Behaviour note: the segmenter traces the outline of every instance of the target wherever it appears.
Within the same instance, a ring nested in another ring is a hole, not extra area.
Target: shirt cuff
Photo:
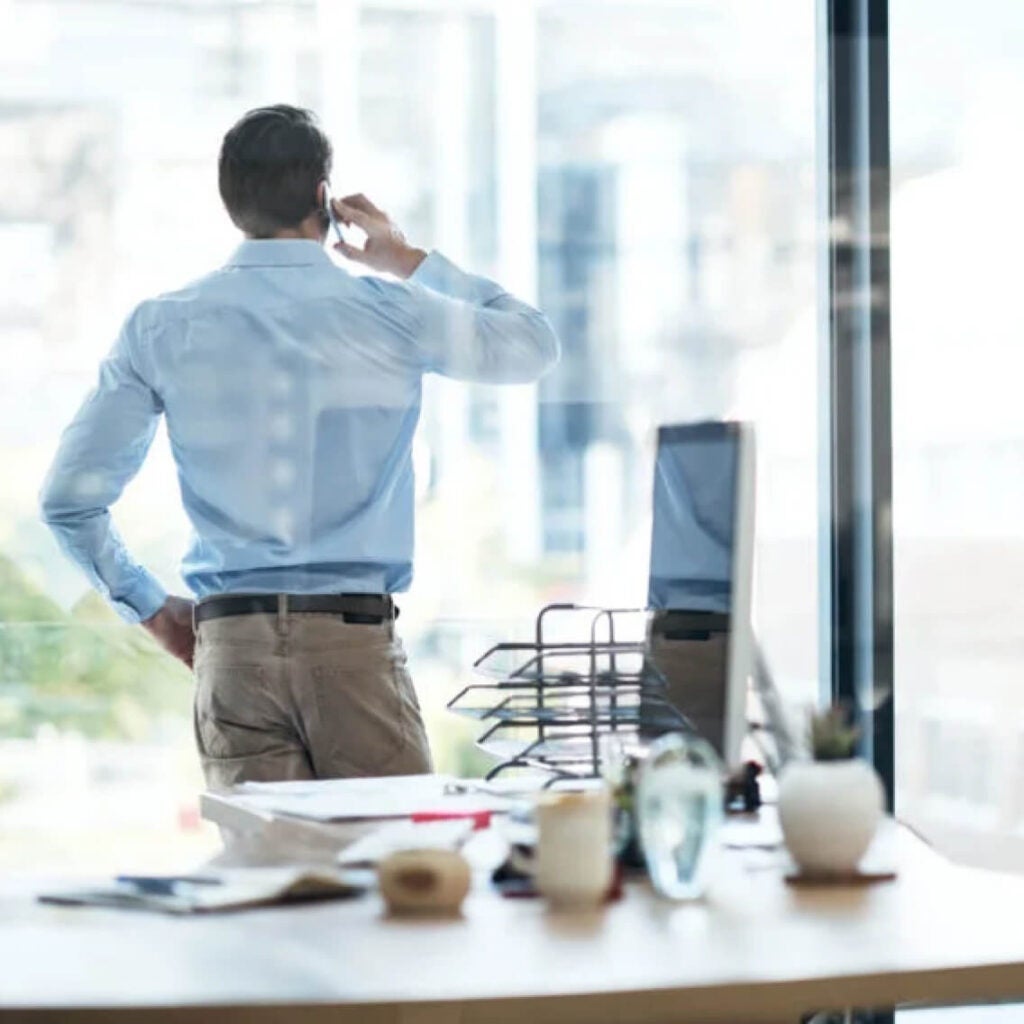
[[[146,570],[142,570],[137,580],[126,593],[117,598],[111,597],[111,604],[119,616],[129,624],[138,624],[152,618],[163,606],[167,598],[167,593],[155,577]]]
[[[486,304],[504,294],[504,290],[494,282],[488,279],[467,273],[436,250],[432,250],[410,277],[409,280],[447,296],[468,301],[480,305]]]

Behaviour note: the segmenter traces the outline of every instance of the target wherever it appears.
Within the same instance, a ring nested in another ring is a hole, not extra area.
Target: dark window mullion
[[[853,704],[863,731],[862,752],[873,761],[884,781],[890,806],[893,801],[893,635],[891,499],[891,377],[890,352],[888,9],[886,0],[828,0],[826,27],[827,36],[828,98],[829,333],[825,354],[828,366],[829,530],[830,698]]]

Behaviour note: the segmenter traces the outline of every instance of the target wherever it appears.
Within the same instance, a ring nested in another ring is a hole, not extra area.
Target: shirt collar
[[[312,240],[300,239],[247,239],[240,244],[228,262],[227,266],[244,267],[306,266],[331,261],[321,244]]]

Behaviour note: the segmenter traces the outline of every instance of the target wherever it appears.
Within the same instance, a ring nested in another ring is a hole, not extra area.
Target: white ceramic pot
[[[850,873],[856,870],[876,831],[885,804],[881,783],[875,770],[862,759],[825,762],[794,762],[787,767],[780,780],[778,806],[780,821],[786,845],[801,870],[807,874],[833,875]]]

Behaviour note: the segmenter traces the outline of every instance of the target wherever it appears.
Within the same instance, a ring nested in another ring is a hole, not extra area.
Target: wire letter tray
[[[474,662],[473,670],[490,681],[468,685],[449,702],[448,709],[486,725],[476,744],[499,762],[487,773],[488,780],[509,769],[543,769],[556,778],[583,778],[600,776],[604,736],[614,735],[630,746],[669,731],[693,731],[689,721],[667,700],[665,679],[645,655],[648,611],[641,609],[614,609],[551,603],[537,614],[534,641],[498,643]]]

